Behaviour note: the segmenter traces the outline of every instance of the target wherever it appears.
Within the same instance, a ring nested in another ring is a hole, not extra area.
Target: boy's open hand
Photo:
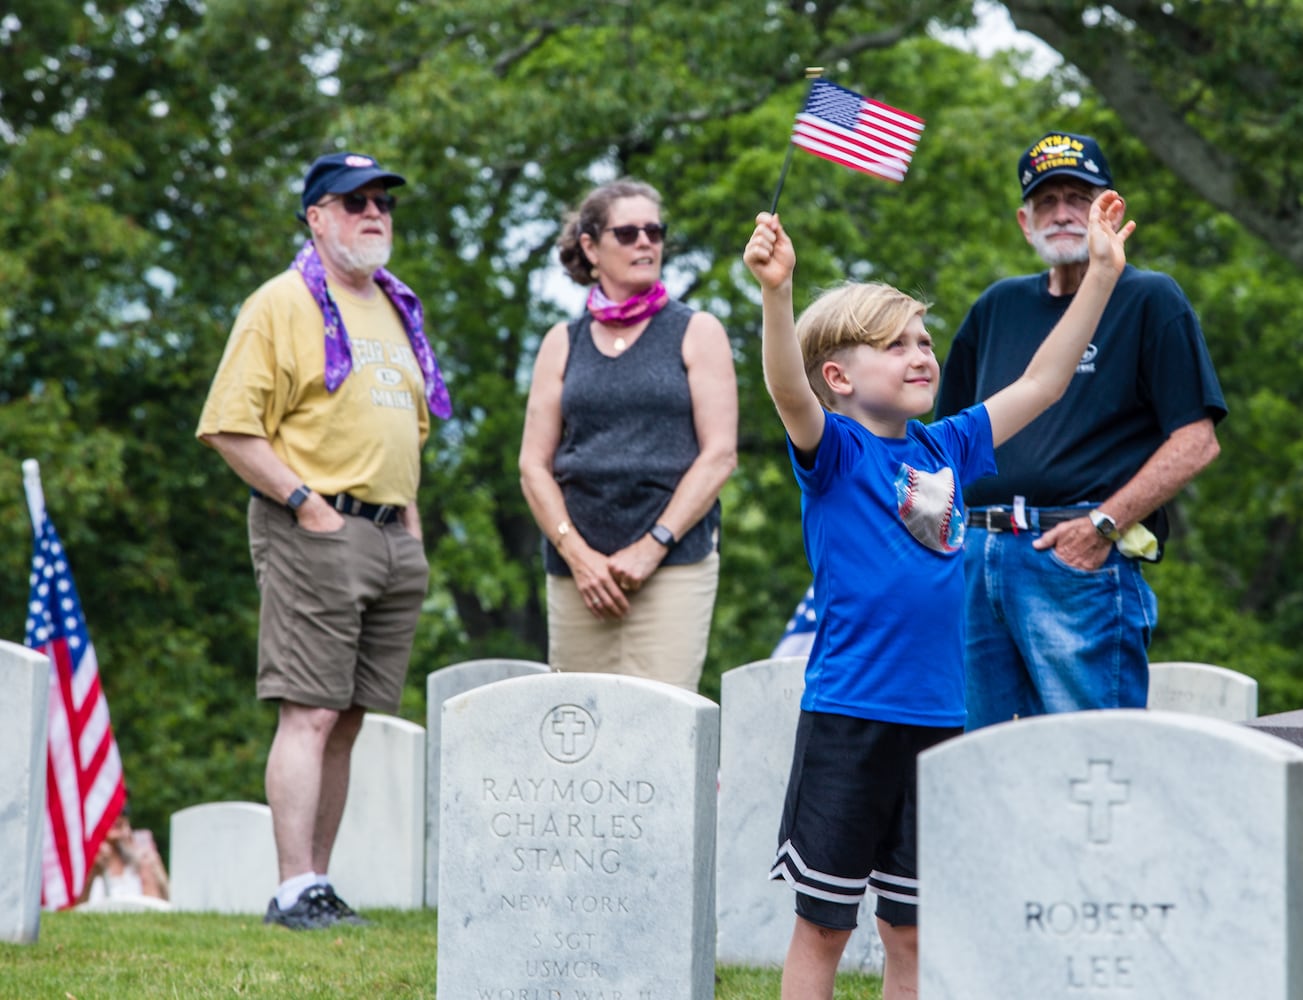
[[[756,227],[744,251],[744,261],[762,287],[771,290],[777,289],[791,280],[796,261],[793,244],[782,227],[777,215],[763,212],[756,216]]]
[[[1122,220],[1125,213],[1125,202],[1115,190],[1106,190],[1097,197],[1091,207],[1088,220],[1088,245],[1091,262],[1120,272],[1126,263],[1124,244],[1136,227],[1134,219],[1122,226]]]

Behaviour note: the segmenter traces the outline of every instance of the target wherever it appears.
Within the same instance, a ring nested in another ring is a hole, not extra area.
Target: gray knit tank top
[[[636,541],[656,523],[681,478],[699,453],[682,344],[693,309],[673,300],[654,316],[637,340],[618,357],[606,357],[596,348],[591,335],[591,316],[587,313],[569,324],[569,350],[561,395],[562,437],[553,462],[553,474],[562,491],[572,523],[594,549],[608,555]],[[704,518],[683,535],[667,554],[663,566],[699,562],[717,548],[721,511],[718,500]],[[545,537],[543,554],[547,573],[570,576],[569,566]]]

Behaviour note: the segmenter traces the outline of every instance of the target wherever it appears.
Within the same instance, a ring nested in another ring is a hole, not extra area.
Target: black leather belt
[[[401,506],[372,504],[360,500],[346,493],[335,495],[319,494],[328,504],[341,513],[364,518],[380,525],[385,525],[397,519],[405,509]],[[255,489],[251,489],[251,495],[274,502]]]
[[[370,504],[345,493],[332,496],[323,494],[322,498],[339,512],[364,518],[380,525],[385,525],[398,518],[405,508],[400,506]]]
[[[1043,531],[1062,523],[1087,516],[1089,507],[1077,508],[1026,508],[1025,515],[1029,528],[1015,528],[1012,521],[1013,511],[1007,508],[981,508],[967,510],[965,522],[968,526],[980,528],[993,532],[1026,531]]]

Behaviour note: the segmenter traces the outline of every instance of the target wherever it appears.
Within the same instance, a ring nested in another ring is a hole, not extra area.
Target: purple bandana
[[[595,320],[611,326],[631,326],[659,312],[669,302],[669,296],[662,282],[658,281],[647,290],[618,303],[606,296],[599,285],[594,285],[587,300],[587,307]]]
[[[352,370],[351,344],[339,310],[328,290],[324,266],[311,240],[307,240],[291,265],[299,272],[322,313],[325,327],[325,384],[328,392],[335,392]],[[452,411],[450,400],[438,363],[423,331],[423,308],[417,295],[400,280],[383,267],[374,274],[374,279],[399,313],[415,357],[424,376],[426,399],[431,412],[444,419],[450,418]]]

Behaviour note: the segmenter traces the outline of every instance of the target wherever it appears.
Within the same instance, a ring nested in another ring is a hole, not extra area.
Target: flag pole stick
[[[771,204],[770,214],[776,214],[779,200],[791,162],[794,148],[789,136],[789,141],[775,192]],[[805,67],[805,78],[811,80],[821,77],[823,72],[823,67]]]
[[[773,198],[770,210],[771,215],[776,214],[779,200],[790,165],[795,146],[789,141],[784,160],[781,169],[776,189]]]
[[[39,532],[40,528],[45,516],[45,505],[40,475],[39,464],[35,459],[26,459],[22,463],[24,485],[29,512],[34,532]]]

